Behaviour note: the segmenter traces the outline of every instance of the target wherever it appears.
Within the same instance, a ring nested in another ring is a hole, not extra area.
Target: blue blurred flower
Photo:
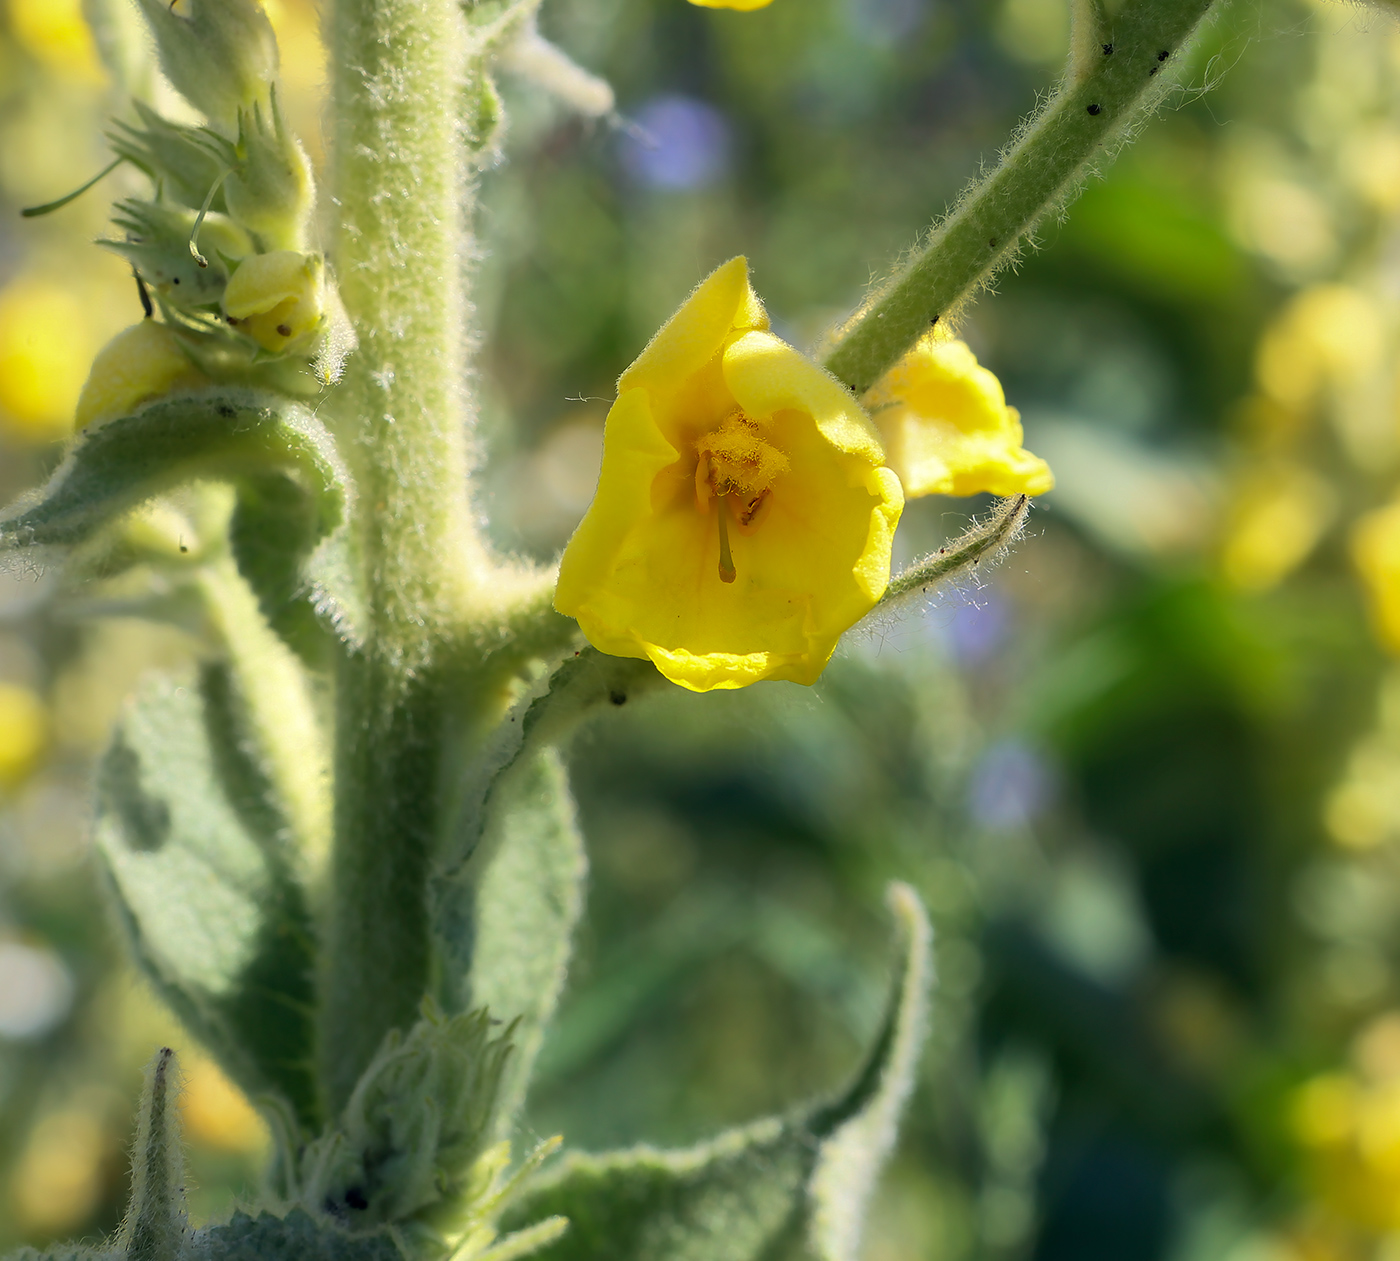
[[[1052,773],[1044,758],[1020,741],[1009,739],[994,744],[987,749],[973,770],[969,786],[969,809],[974,820],[983,827],[1004,830],[1027,826],[1048,804],[1053,790]]]
[[[636,117],[636,126],[623,136],[622,160],[628,173],[640,183],[663,189],[697,189],[713,183],[728,170],[732,137],[728,122],[718,110],[702,101],[679,95],[662,95],[644,103]]]

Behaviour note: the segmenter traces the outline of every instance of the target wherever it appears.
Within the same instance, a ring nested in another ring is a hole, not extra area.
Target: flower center
[[[732,512],[741,528],[750,526],[762,507],[775,480],[790,468],[786,456],[769,442],[762,427],[739,411],[696,441],[697,459],[695,485],[697,508],[708,511],[710,497],[716,497],[720,548],[718,573],[723,582],[733,583],[737,576],[730,546],[728,519]]]

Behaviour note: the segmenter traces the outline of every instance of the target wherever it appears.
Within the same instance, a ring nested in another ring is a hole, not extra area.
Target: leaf
[[[73,545],[83,542],[121,515],[167,489],[202,478],[239,483],[241,523],[235,530],[235,550],[273,625],[285,624],[287,599],[302,593],[347,636],[353,629],[357,604],[341,554],[353,488],[329,432],[306,407],[281,396],[257,391],[222,388],[164,399],[134,413],[96,425],[81,434],[47,484],[20,499],[0,521],[0,552],[35,545]],[[304,557],[299,583],[287,569],[289,543]],[[278,530],[280,557],[274,560],[265,541]],[[275,492],[269,479],[282,483]]]
[[[194,1241],[193,1255],[201,1261],[401,1261],[401,1254],[388,1234],[348,1234],[319,1223],[304,1210],[295,1209],[282,1219],[265,1212],[255,1218],[236,1212],[229,1223],[199,1232]]]
[[[485,1007],[495,1019],[514,1022],[514,1051],[506,1067],[498,1103],[499,1131],[506,1135],[526,1095],[531,1072],[564,983],[575,927],[582,910],[587,861],[564,768],[555,750],[545,748],[507,770],[490,803],[485,838],[477,862],[469,863],[446,889],[439,924],[448,977],[460,976],[465,982],[453,1005],[459,1009]]]
[[[804,1254],[825,1261],[855,1261],[861,1226],[877,1173],[893,1141],[897,1120],[911,1089],[924,1032],[930,968],[930,930],[925,912],[911,888],[894,884],[888,897],[903,937],[900,966],[886,1022],[866,1064],[853,1085],[835,1101],[788,1117],[767,1119],[682,1152],[643,1147],[604,1155],[571,1154],[528,1193],[510,1220],[514,1224],[556,1213],[570,1218],[570,1231],[538,1255],[548,1261],[768,1261]]]
[[[147,687],[126,713],[98,772],[95,840],[137,962],[173,1008],[250,1096],[271,1092],[285,1099],[308,1128],[318,1121],[312,1063],[313,943],[307,899],[295,876],[286,823],[263,772],[239,740],[223,674],[216,666],[194,688],[163,680]]]

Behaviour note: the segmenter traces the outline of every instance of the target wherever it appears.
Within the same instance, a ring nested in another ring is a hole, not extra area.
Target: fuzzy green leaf
[[[889,898],[903,937],[899,970],[887,1019],[870,1057],[854,1084],[832,1103],[748,1126],[686,1151],[664,1151],[646,1146],[606,1155],[571,1154],[527,1195],[510,1219],[516,1224],[554,1213],[570,1218],[570,1230],[539,1256],[550,1261],[770,1261],[803,1255],[825,1261],[855,1261],[869,1193],[894,1137],[897,1120],[910,1091],[923,1037],[930,970],[928,918],[908,886],[894,885]]]
[[[439,918],[440,944],[447,963],[444,972],[461,986],[451,1005],[459,1009],[485,1007],[495,1019],[516,1023],[512,1037],[515,1049],[507,1065],[498,1106],[499,1125],[505,1134],[524,1100],[530,1075],[565,979],[575,926],[582,909],[587,862],[565,771],[556,752],[546,748],[507,770],[490,802],[484,842],[476,857],[444,891],[443,913]]]
[[[177,485],[200,479],[231,481],[240,487],[239,517],[235,523],[235,552],[274,627],[287,624],[289,600],[302,593],[347,637],[352,634],[356,601],[348,594],[347,567],[339,560],[351,492],[347,474],[328,431],[307,408],[281,396],[256,391],[223,388],[173,397],[95,426],[81,434],[48,482],[13,505],[0,521],[0,552],[31,546],[67,546],[82,543],[128,510]],[[279,546],[274,557],[266,542],[276,532]]]
[[[137,961],[165,998],[247,1092],[281,1095],[308,1127],[317,1121],[317,1104],[312,1068],[313,949],[307,899],[295,875],[288,828],[274,792],[240,736],[223,671],[212,667],[196,687],[161,681],[145,688],[121,722],[99,772],[95,840]]]

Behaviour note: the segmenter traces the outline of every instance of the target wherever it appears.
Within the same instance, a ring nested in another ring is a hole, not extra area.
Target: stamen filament
[[[737,575],[732,556],[728,530],[728,495],[719,495],[717,499],[720,549],[718,571],[721,582],[732,583],[736,580]]]

